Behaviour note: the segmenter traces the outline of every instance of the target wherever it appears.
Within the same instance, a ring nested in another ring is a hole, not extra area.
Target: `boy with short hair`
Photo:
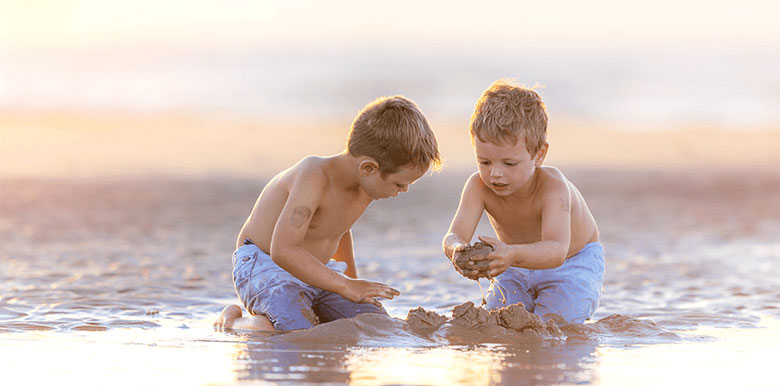
[[[478,165],[478,172],[472,174],[465,184],[458,209],[443,242],[444,253],[451,259],[469,245],[483,211],[487,214],[498,239],[480,234],[479,239],[494,248],[488,255],[472,259],[490,261],[488,274],[494,278],[486,300],[488,309],[496,309],[517,303],[546,320],[552,319],[559,323],[582,323],[591,316],[598,306],[604,277],[604,250],[600,243],[597,225],[581,193],[557,168],[541,165],[550,147],[546,140],[547,118],[546,108],[540,96],[535,91],[501,80],[492,84],[477,102],[470,123],[470,133]],[[462,270],[455,265],[455,269],[465,277],[476,278],[479,270]]]
[[[432,166],[437,169],[441,163],[436,139],[425,117],[414,102],[401,96],[379,98],[367,105],[353,122],[345,151],[329,157],[309,156],[275,176],[262,190],[237,239],[237,249],[233,255],[233,279],[237,294],[250,316],[243,318],[241,308],[235,305],[227,306],[214,324],[218,327],[275,331],[283,331],[306,328],[336,319],[353,317],[361,313],[387,313],[375,297],[391,299],[400,293],[386,284],[358,279],[354,261],[351,227],[372,201],[397,195],[404,192]]]

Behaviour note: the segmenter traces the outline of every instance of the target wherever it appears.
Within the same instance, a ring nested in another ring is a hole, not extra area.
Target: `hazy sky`
[[[780,43],[780,23],[775,22],[780,9],[777,1],[764,0],[726,1],[698,1],[658,0],[639,3],[620,0],[583,1],[575,0],[538,2],[508,1],[471,2],[400,0],[375,4],[368,1],[208,1],[158,0],[110,1],[103,0],[3,0],[0,4],[0,43],[7,48],[36,50],[41,49],[125,45],[199,47],[253,44],[281,45],[296,44],[370,44],[374,42],[396,42],[400,44],[435,44],[454,45],[468,43],[577,44],[597,45],[629,42],[649,44],[695,43],[763,46]]]
[[[480,91],[497,78],[510,77],[527,84],[544,83],[546,100],[563,114],[611,121],[650,122],[657,126],[673,121],[750,125],[778,123],[780,43],[780,4],[777,0],[710,1],[660,0],[641,3],[620,0],[574,1],[486,1],[474,2],[403,0],[388,2],[351,1],[45,0],[0,0],[0,108],[69,108],[149,110],[187,109],[275,115],[350,116],[356,107],[379,95],[403,93],[441,114],[468,113]],[[729,90],[728,103],[723,103],[722,90]]]

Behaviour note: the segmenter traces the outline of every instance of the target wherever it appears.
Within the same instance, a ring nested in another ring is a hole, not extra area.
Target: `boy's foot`
[[[236,305],[229,305],[225,307],[220,315],[214,323],[214,326],[218,328],[232,328],[236,320],[242,317],[242,311],[240,307]]]
[[[223,329],[243,329],[263,331],[275,331],[275,330],[269,319],[263,315],[259,315],[246,317],[242,317],[242,311],[240,307],[236,305],[227,305],[224,309],[213,325],[218,328]]]

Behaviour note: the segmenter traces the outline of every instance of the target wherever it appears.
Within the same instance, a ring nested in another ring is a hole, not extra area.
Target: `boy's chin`
[[[510,190],[509,186],[506,186],[500,189],[492,186],[491,185],[490,189],[493,193],[499,196],[506,196],[510,195],[513,191],[514,190]]]
[[[372,199],[376,200],[381,199],[385,199],[395,197],[397,196],[397,194],[393,194],[389,195],[380,194],[378,195],[371,195]]]

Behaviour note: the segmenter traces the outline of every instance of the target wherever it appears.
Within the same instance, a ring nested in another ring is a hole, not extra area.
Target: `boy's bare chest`
[[[542,214],[541,207],[529,202],[527,205],[509,205],[499,202],[486,203],[486,211],[496,232],[509,239],[519,242],[530,242],[534,241],[541,236]]]

